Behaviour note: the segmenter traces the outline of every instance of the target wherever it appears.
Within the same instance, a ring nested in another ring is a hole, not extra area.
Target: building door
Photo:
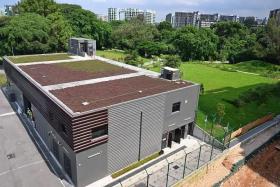
[[[163,134],[162,138],[162,142],[161,149],[162,149],[166,148],[167,144],[167,135],[169,134],[166,133],[164,134]]]
[[[67,173],[70,178],[72,178],[71,166],[71,162],[68,156],[64,153],[64,169],[66,173]]]
[[[181,138],[184,139],[185,137],[185,130],[186,126],[185,125],[181,127]]]
[[[188,135],[193,135],[194,127],[194,123],[189,123],[188,126]]]
[[[168,145],[167,146],[171,148],[173,139],[173,133],[171,132],[169,132],[168,137]]]
[[[181,135],[181,128],[177,128],[176,130],[175,128],[175,136],[174,141],[178,143],[180,143]]]

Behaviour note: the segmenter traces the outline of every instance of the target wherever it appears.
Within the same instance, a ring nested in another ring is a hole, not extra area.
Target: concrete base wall
[[[87,150],[77,154],[76,156],[77,166],[77,174],[78,186],[85,186],[94,182],[110,174],[107,170],[107,143],[100,145]]]

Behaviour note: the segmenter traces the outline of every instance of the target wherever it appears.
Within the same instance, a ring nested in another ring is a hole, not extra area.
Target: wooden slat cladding
[[[78,117],[77,116],[74,120],[73,118],[73,140],[74,150],[75,152],[79,152],[81,151],[100,144],[104,143],[108,141],[108,136],[97,141],[92,141],[91,136],[92,129],[98,127],[103,126],[107,126],[108,124],[108,110],[101,110],[103,111],[98,111],[93,113]]]
[[[16,84],[18,88],[22,91],[24,95],[40,112],[48,122],[61,136],[69,146],[73,148],[71,121],[71,117],[56,104],[26,78],[19,72],[13,66],[7,62],[5,62],[4,65],[8,78]],[[61,123],[65,125],[66,129],[67,136],[65,136],[61,131],[60,123],[61,125]]]
[[[62,109],[52,100],[39,89],[31,82],[20,73],[17,69],[12,66],[9,62],[5,61],[4,66],[6,72],[9,79],[14,82],[17,86],[23,93],[26,98],[36,107],[48,122],[60,135],[68,145],[72,148],[74,152],[79,152],[104,143],[108,141],[108,137],[103,138],[97,141],[92,141],[91,138],[92,129],[96,127],[104,126],[108,125],[108,110],[102,110],[79,116],[72,117]],[[61,124],[63,124],[65,128],[67,136],[63,133],[61,128]]]

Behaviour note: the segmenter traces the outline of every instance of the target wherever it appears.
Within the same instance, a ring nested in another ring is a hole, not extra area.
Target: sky
[[[215,13],[232,15],[247,16],[255,16],[260,18],[269,17],[269,10],[280,8],[280,0],[56,0],[56,2],[61,3],[66,3],[77,4],[81,5],[85,9],[90,10],[97,14],[102,14],[107,15],[107,10],[109,7],[120,8],[129,8],[149,9],[153,10],[157,12],[156,19],[158,22],[164,20],[166,15],[169,13],[173,13],[176,11],[183,11],[187,12],[192,11],[198,11],[202,13]],[[0,0],[0,8],[4,9],[3,8],[5,4],[13,4],[17,2],[17,0]]]

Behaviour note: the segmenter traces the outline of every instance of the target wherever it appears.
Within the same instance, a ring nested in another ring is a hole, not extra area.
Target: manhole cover
[[[8,159],[12,159],[15,158],[15,153],[10,153],[12,154],[8,154],[7,157]]]
[[[179,169],[179,166],[176,165],[172,167],[176,170]]]

